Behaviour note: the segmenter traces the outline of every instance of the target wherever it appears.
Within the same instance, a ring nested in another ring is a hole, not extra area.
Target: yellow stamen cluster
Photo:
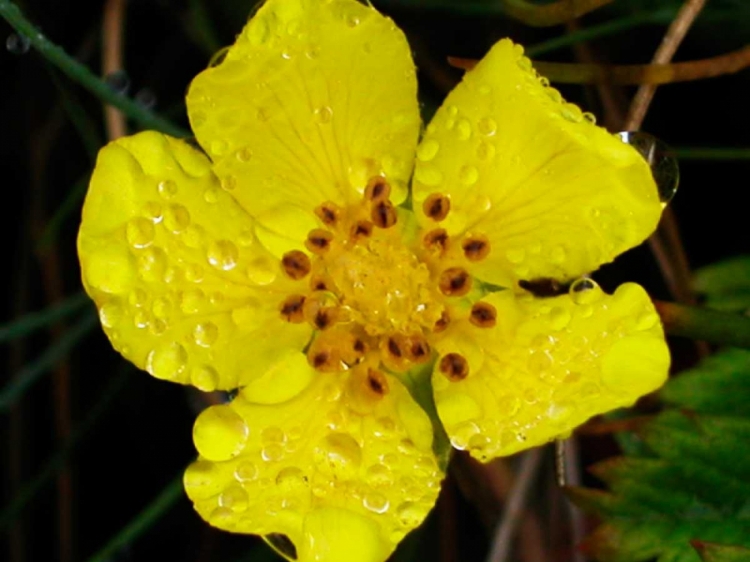
[[[309,279],[307,290],[288,296],[279,306],[281,319],[293,323],[308,322],[315,332],[307,351],[308,362],[319,372],[336,372],[356,368],[369,394],[376,397],[388,393],[388,386],[381,369],[392,372],[404,372],[433,358],[433,349],[429,339],[447,328],[450,322],[449,298],[467,297],[472,289],[472,277],[464,267],[487,256],[490,250],[486,237],[475,234],[464,236],[454,249],[446,229],[439,228],[424,231],[413,245],[397,225],[400,214],[390,198],[391,186],[383,176],[375,176],[366,184],[361,200],[344,207],[328,202],[321,203],[314,211],[322,226],[310,231],[304,243],[311,256],[300,250],[289,251],[281,258],[281,268],[290,279],[300,281]],[[450,211],[450,198],[436,192],[425,200],[421,210],[434,223],[444,220]],[[468,375],[469,365],[465,358],[455,353],[441,358],[438,368],[451,380],[459,380]],[[495,325],[496,311],[490,304],[478,302],[470,310],[468,318],[476,327],[487,328]]]

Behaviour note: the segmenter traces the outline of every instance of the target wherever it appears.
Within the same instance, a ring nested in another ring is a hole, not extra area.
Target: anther
[[[335,372],[343,370],[340,355],[337,350],[319,338],[317,338],[310,347],[307,353],[308,363],[317,370],[323,372]]]
[[[371,210],[371,219],[374,224],[380,228],[386,229],[395,225],[397,221],[397,212],[392,203],[388,200],[382,200],[374,203]]]
[[[448,326],[450,322],[450,315],[447,309],[444,309],[441,314],[441,316],[435,323],[433,328],[433,332],[438,333],[444,331]]]
[[[457,353],[449,353],[440,360],[439,367],[440,372],[451,381],[455,382],[465,379],[469,373],[469,365],[466,359],[461,355]]]
[[[401,358],[403,356],[403,352],[399,343],[394,337],[390,337],[387,342],[387,347],[390,354],[397,358]]]
[[[422,336],[414,336],[409,339],[407,350],[407,358],[416,363],[422,363],[426,361],[430,358],[431,350],[427,341]]]
[[[369,369],[367,376],[367,384],[371,391],[380,396],[388,395],[389,389],[387,380],[384,374],[373,369]]]
[[[364,192],[365,199],[372,202],[387,200],[390,194],[391,189],[386,179],[381,176],[375,176],[369,180]]]
[[[462,242],[462,247],[465,257],[470,261],[480,261],[487,257],[490,252],[490,245],[488,239],[484,236],[473,236],[466,239]]]
[[[318,254],[325,253],[330,248],[330,244],[333,239],[333,234],[327,230],[319,229],[314,229],[308,233],[308,236],[305,242],[305,246],[312,252]]]
[[[450,200],[447,196],[437,193],[433,193],[424,200],[423,205],[423,211],[425,215],[435,221],[441,221],[446,218],[450,210]]]
[[[309,257],[303,252],[298,250],[294,250],[284,254],[281,261],[284,272],[292,279],[297,280],[304,278],[311,271],[311,263]]]
[[[477,302],[472,307],[470,315],[470,322],[474,325],[481,328],[490,328],[496,326],[497,311],[494,306],[486,302]]]
[[[472,279],[466,270],[459,268],[449,268],[442,272],[439,279],[439,287],[441,292],[447,296],[462,296],[468,293],[472,285]]]
[[[332,326],[336,320],[336,309],[331,307],[326,307],[318,310],[315,314],[312,322],[315,327],[320,330],[324,330]]]
[[[350,236],[353,241],[358,241],[362,239],[370,237],[372,233],[374,226],[372,222],[368,221],[361,220],[358,221],[351,227]]]
[[[446,230],[444,229],[436,229],[426,233],[423,238],[423,243],[426,249],[437,253],[444,254],[448,248],[450,240]]]
[[[316,215],[326,226],[334,226],[338,223],[341,213],[341,209],[335,204],[331,202],[325,202],[313,210]]]
[[[302,323],[304,320],[304,316],[303,309],[305,301],[305,297],[301,295],[291,295],[284,300],[279,307],[282,318],[291,323]]]
[[[517,283],[521,288],[529,292],[538,297],[549,297],[561,295],[566,292],[562,284],[554,279],[548,278],[539,278],[531,280],[521,280]]]
[[[311,276],[309,286],[312,291],[329,291],[334,292],[334,286],[332,281],[325,275],[316,274]]]

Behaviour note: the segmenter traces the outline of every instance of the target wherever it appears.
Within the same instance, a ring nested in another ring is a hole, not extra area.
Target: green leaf
[[[750,255],[743,255],[706,266],[698,270],[695,274],[693,283],[695,290],[706,297],[706,305],[719,310],[739,312],[744,312],[750,310]]]
[[[750,442],[750,351],[729,349],[705,360],[697,367],[671,380],[660,393],[667,408],[635,431],[644,447],[633,448],[624,456],[603,461],[590,470],[607,485],[607,491],[577,488],[569,490],[570,498],[583,509],[599,516],[604,522],[584,542],[583,547],[595,559],[608,562],[685,562],[750,560],[750,449],[742,445]]]

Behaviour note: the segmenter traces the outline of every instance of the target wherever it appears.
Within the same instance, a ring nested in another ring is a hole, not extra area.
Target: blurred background
[[[259,539],[220,532],[204,525],[182,493],[181,472],[194,455],[191,434],[192,421],[208,401],[200,393],[156,380],[126,363],[112,349],[98,326],[93,307],[82,293],[75,244],[81,204],[98,149],[116,132],[107,120],[102,101],[28,45],[28,40],[0,19],[0,179],[4,194],[0,211],[6,231],[2,298],[0,408],[2,560],[13,562],[98,560],[261,561],[280,559]],[[750,174],[750,71],[659,87],[642,128],[669,144],[680,159],[681,186],[670,206],[672,214],[668,232],[662,231],[659,256],[647,244],[626,254],[595,277],[608,290],[627,280],[640,281],[655,298],[691,300],[689,271],[748,251],[747,207],[740,202]],[[118,92],[186,130],[184,95],[191,78],[206,67],[216,50],[232,43],[254,7],[253,0],[18,0],[25,16],[53,41]],[[427,120],[463,72],[449,65],[446,57],[480,58],[497,39],[508,36],[526,46],[532,60],[611,64],[648,64],[682,2],[669,0],[616,0],[574,21],[541,28],[521,20],[500,0],[372,0],[372,5],[392,17],[408,36],[419,71],[421,104]],[[446,562],[484,560],[490,551],[497,521],[529,467],[523,459],[504,459],[484,468],[461,456],[453,464],[437,506],[426,523],[406,540],[393,559]],[[553,447],[542,453],[506,560],[583,560],[571,545],[597,523],[595,517],[571,511],[556,483]],[[750,43],[750,3],[745,0],[710,0],[674,57],[679,61],[703,59],[735,51]],[[613,131],[621,130],[635,86],[608,84],[561,84],[560,91]],[[583,469],[619,452],[618,443],[607,431],[584,431],[568,454],[575,475],[590,487],[602,484]],[[690,341],[672,341],[677,371],[695,364],[701,351]],[[136,121],[126,121],[128,134],[143,128]],[[654,411],[655,403],[646,399],[639,413]],[[669,285],[663,271],[678,279]]]

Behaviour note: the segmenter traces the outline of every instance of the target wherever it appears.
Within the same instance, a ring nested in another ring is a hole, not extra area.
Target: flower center
[[[484,258],[489,251],[489,244],[482,236],[467,237],[453,249],[446,231],[438,228],[418,235],[411,212],[397,210],[390,200],[390,185],[378,175],[369,181],[362,200],[343,207],[326,201],[314,210],[323,227],[310,231],[304,244],[313,257],[297,249],[287,253],[282,257],[282,268],[288,277],[307,284],[303,290],[286,298],[280,305],[281,317],[288,322],[309,322],[316,331],[307,352],[309,363],[319,371],[341,371],[356,367],[368,374],[366,387],[374,394],[387,394],[387,386],[377,384],[379,368],[401,373],[432,358],[431,335],[445,329],[451,318],[451,297],[465,296],[471,289],[472,279],[462,265]],[[425,200],[422,211],[434,222],[442,221],[450,211],[450,201],[439,193]],[[479,319],[471,322],[478,326],[493,323],[486,311],[471,312]]]

